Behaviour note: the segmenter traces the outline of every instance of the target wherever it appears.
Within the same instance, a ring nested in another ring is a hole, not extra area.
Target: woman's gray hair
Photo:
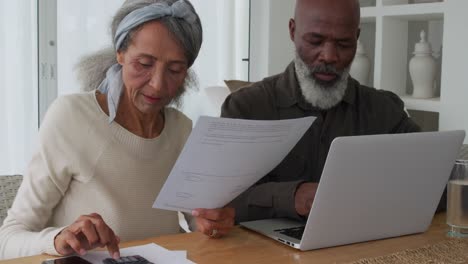
[[[202,29],[201,22],[196,12],[191,4],[185,0],[191,10],[196,16],[196,22],[190,23],[183,19],[172,16],[165,16],[156,20],[160,21],[175,37],[185,52],[189,68],[193,64],[200,50],[202,42]],[[81,83],[81,89],[84,91],[90,91],[98,88],[102,81],[105,79],[107,70],[112,66],[117,63],[116,56],[117,51],[114,46],[106,48],[82,58],[76,66],[78,79]],[[127,15],[136,10],[155,3],[164,3],[171,5],[179,0],[126,0],[117,12],[113,19],[111,26],[112,38],[114,40],[117,29],[122,21]],[[119,51],[126,51],[131,43],[133,36],[146,22],[132,29],[125,38],[120,46]],[[188,75],[183,86],[176,99],[179,99],[187,87],[193,86],[196,82],[195,74],[189,70]]]

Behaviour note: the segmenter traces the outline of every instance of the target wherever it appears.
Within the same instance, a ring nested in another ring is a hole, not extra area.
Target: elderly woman
[[[114,17],[112,28],[114,40],[114,49],[99,52],[83,60],[80,65],[81,75],[85,77],[89,92],[64,96],[56,100],[50,107],[40,130],[39,150],[33,157],[13,205],[0,230],[0,258],[10,258],[43,253],[58,255],[83,254],[88,250],[98,247],[106,247],[113,258],[119,258],[119,242],[179,232],[177,212],[152,209],[152,204],[176,160],[191,130],[191,121],[181,113],[167,106],[182,95],[189,79],[189,69],[197,56],[202,42],[202,30],[199,17],[190,3],[184,0],[127,0]],[[226,233],[233,224],[234,209],[218,209],[210,210],[198,209],[193,212],[196,224],[202,232],[218,237]]]

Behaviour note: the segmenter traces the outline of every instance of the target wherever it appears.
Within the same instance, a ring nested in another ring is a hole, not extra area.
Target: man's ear
[[[295,29],[295,23],[294,19],[291,18],[289,22],[289,30],[290,38],[294,43]]]

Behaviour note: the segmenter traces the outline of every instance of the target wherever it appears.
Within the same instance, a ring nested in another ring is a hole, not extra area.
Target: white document
[[[219,208],[224,206],[272,170],[282,161],[313,123],[316,117],[308,117],[295,119],[268,121],[233,119],[213,117],[200,117],[185,145],[169,176],[154,203],[152,208],[189,212],[196,208],[206,208],[210,209]]]
[[[149,261],[158,264],[193,264],[195,263],[187,259],[187,255],[186,251],[170,251],[153,243],[140,246],[131,247],[125,248],[120,249],[120,253],[122,257],[124,256],[139,255],[143,257]],[[110,257],[108,251],[90,251],[85,255],[81,257],[85,259],[94,264],[102,264],[103,260]]]

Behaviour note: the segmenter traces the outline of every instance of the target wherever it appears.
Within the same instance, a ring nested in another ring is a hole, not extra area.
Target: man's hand
[[[82,255],[86,254],[87,251],[98,247],[107,247],[110,256],[116,259],[120,257],[119,248],[120,238],[114,234],[113,230],[107,225],[99,214],[93,213],[93,214],[80,216],[75,222],[61,231],[55,238],[54,245],[57,252],[63,255],[77,254]]]
[[[308,182],[300,184],[296,191],[295,198],[295,208],[297,213],[302,216],[307,216],[309,213],[313,203],[317,189],[318,185],[318,183],[309,183]]]
[[[234,225],[235,209],[227,207],[226,208],[214,209],[196,209],[192,211],[192,215],[194,216],[196,221],[197,231],[202,233],[213,238],[219,238],[227,234],[231,230]]]

